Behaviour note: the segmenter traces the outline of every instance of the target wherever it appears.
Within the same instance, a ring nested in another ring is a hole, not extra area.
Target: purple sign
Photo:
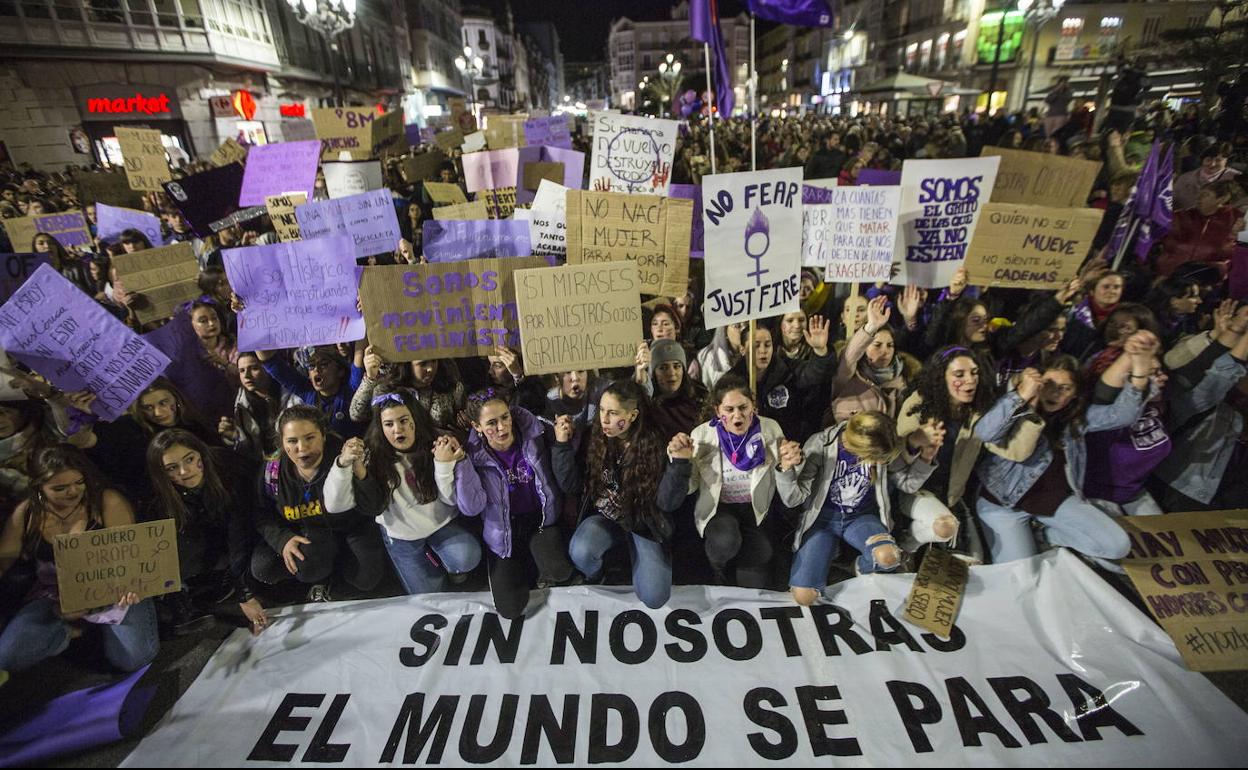
[[[529,119],[524,124],[525,141],[528,146],[547,146],[572,150],[572,142],[567,119],[564,115]]]
[[[857,179],[857,184],[865,186],[895,186],[901,184],[902,172],[874,169],[862,169],[858,172]]]
[[[163,374],[178,387],[190,402],[194,404],[200,414],[211,419],[213,425],[223,416],[233,417],[234,393],[237,387],[230,385],[226,373],[208,362],[206,354],[193,329],[187,311],[178,311],[171,320],[160,328],[142,335],[145,339],[163,352],[172,362]]]
[[[833,194],[831,189],[822,187],[807,185],[803,185],[803,197],[802,201],[803,205],[822,204],[826,204],[831,203]]]
[[[154,215],[131,209],[110,206],[99,202],[96,207],[98,237],[105,241],[115,241],[126,229],[134,229],[144,234],[148,239],[152,246],[158,246],[163,244],[160,220]]]
[[[423,250],[426,258],[430,263],[459,261],[469,259],[524,256],[532,255],[528,221],[506,220],[427,220],[423,227]]]
[[[691,244],[690,257],[695,258],[704,258],[704,227],[701,185],[671,184],[669,190],[669,197],[677,199],[693,200],[693,219],[691,233]]]
[[[0,302],[6,301],[35,271],[39,266],[44,264],[51,265],[50,255],[45,254],[21,253],[15,254],[0,254],[0,260],[3,264],[3,269],[0,273]]]
[[[85,218],[81,211],[67,212],[35,217],[36,232],[52,234],[62,246],[67,247],[89,246],[92,242]]]
[[[170,359],[157,348],[136,334],[48,265],[41,265],[25,283],[0,308],[0,344],[11,356],[45,377],[57,388],[69,392],[88,390],[97,395],[92,412],[106,420],[116,420],[148,385],[170,365]]]
[[[224,265],[232,288],[247,306],[238,316],[239,348],[245,350],[268,350],[356,341],[365,336],[364,319],[357,307],[360,270],[356,265],[351,236],[338,235],[318,239],[223,250]]]
[[[295,211],[302,239],[306,241],[339,234],[350,235],[352,259],[358,259],[397,250],[401,234],[393,199],[388,189],[381,189],[347,197],[310,203],[296,207]]]
[[[516,198],[519,205],[531,204],[537,191],[524,189],[524,176],[525,166],[529,163],[541,162],[548,163],[562,163],[564,167],[564,178],[562,184],[571,189],[583,189],[585,153],[556,147],[543,146],[519,148],[519,160],[515,185],[517,189]]]
[[[423,143],[422,128],[417,124],[407,124],[405,127],[405,139],[408,146],[416,146]]]
[[[300,141],[253,146],[249,150],[238,204],[243,207],[264,206],[266,197],[293,192],[304,192],[310,200],[313,196],[316,174],[321,151],[320,141]]]

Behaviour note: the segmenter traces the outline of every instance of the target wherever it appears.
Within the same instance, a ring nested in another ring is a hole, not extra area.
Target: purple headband
[[[941,353],[942,360],[948,360],[953,354],[961,352],[969,355],[973,355],[973,352],[968,348],[961,346],[953,346]]]
[[[371,406],[375,408],[383,404],[391,403],[398,405],[405,405],[401,396],[396,392],[389,392],[373,397],[371,401]]]
[[[478,403],[484,403],[496,399],[501,399],[494,388],[490,387],[474,392],[468,396],[468,400]]]

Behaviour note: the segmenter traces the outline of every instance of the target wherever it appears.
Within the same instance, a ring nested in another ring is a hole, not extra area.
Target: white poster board
[[[593,145],[588,189],[594,191],[668,195],[680,123],[676,121],[597,112],[591,114],[593,128]]]
[[[997,156],[938,160],[909,160],[903,164],[900,220],[894,255],[896,273],[892,283],[932,289],[947,287],[954,273],[961,267],[974,232],[982,205],[990,200],[1000,160]]]

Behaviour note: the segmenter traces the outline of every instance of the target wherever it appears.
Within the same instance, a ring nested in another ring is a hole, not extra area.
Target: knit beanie
[[[685,351],[680,343],[673,340],[662,339],[653,341],[651,348],[651,355],[649,369],[649,374],[652,379],[655,372],[659,366],[666,362],[676,361],[680,363],[682,367],[687,369],[687,360]]]

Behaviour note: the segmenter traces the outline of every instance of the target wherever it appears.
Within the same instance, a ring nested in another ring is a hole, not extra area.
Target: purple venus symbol
[[[748,223],[744,233],[744,248],[747,255],[755,261],[755,269],[746,275],[756,278],[756,286],[761,286],[762,278],[769,270],[762,268],[761,260],[770,248],[769,221],[760,208],[756,208]],[[762,234],[763,241],[761,250],[756,251],[751,249],[753,236]]]

